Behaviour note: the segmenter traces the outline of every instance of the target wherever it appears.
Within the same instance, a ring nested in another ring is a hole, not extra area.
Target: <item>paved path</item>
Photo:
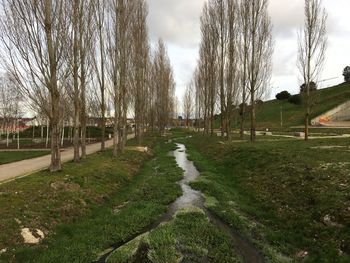
[[[25,160],[20,161],[2,165],[0,165],[0,184],[32,174],[38,171],[44,170],[48,168],[50,164],[51,159],[51,155],[46,155],[41,157]],[[73,148],[68,148],[61,152],[61,159],[62,163],[70,161],[74,159],[74,152]],[[100,151],[101,143],[94,143],[96,144],[91,144],[87,146],[87,154],[89,155]],[[106,143],[106,148],[113,147],[113,140],[107,140]],[[128,140],[134,138],[134,134],[128,134]]]

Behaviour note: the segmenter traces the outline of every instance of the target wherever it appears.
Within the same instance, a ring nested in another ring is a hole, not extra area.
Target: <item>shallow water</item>
[[[204,210],[210,221],[218,228],[229,236],[237,254],[239,254],[245,262],[253,263],[258,262],[264,262],[263,256],[260,253],[252,244],[243,237],[236,231],[218,217],[205,208],[204,199],[201,192],[193,190],[188,184],[196,180],[200,175],[199,171],[195,167],[193,162],[188,160],[185,145],[181,144],[177,144],[178,149],[174,151],[174,155],[176,159],[178,166],[184,170],[184,178],[179,183],[183,191],[183,195],[176,200],[170,207],[168,214],[172,216],[178,211],[186,208],[195,207],[199,208]]]
[[[192,189],[189,185],[189,183],[195,181],[200,175],[199,171],[197,170],[192,161],[188,160],[185,145],[181,144],[177,144],[177,149],[169,153],[169,155],[174,156],[179,167],[184,170],[184,176],[182,180],[178,182],[181,187],[183,194],[173,203],[169,207],[168,211],[160,220],[149,226],[140,234],[134,236],[121,244],[117,244],[97,261],[94,263],[101,263],[105,262],[111,253],[135,238],[140,235],[155,229],[164,223],[171,221],[176,213],[181,210],[189,208],[199,208],[203,210],[214,225],[229,236],[236,253],[241,256],[244,262],[251,263],[257,263],[264,262],[264,258],[256,248],[236,231],[218,217],[206,209],[204,203],[204,198],[201,192]]]
[[[167,215],[170,219],[179,211],[186,208],[194,208],[192,207],[203,208],[204,206],[204,201],[201,192],[193,190],[188,184],[194,181],[198,178],[200,174],[192,162],[188,160],[185,146],[182,144],[177,144],[177,149],[173,152],[173,156],[174,156],[179,167],[184,170],[184,177],[179,183],[182,189],[183,194],[174,203],[170,205]]]

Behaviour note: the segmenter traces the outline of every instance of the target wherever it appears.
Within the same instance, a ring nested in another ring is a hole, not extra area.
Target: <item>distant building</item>
[[[11,133],[17,132],[19,129],[19,131],[23,131],[34,125],[37,125],[37,119],[36,117],[30,118],[18,118],[10,117],[10,118],[3,119],[5,118],[0,118],[0,129],[2,133],[6,133],[8,131]]]

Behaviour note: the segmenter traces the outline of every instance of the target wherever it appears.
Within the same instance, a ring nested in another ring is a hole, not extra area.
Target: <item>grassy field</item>
[[[89,262],[96,260],[112,247],[121,247],[108,258],[109,263],[116,263],[241,262],[228,236],[209,222],[204,212],[198,209],[191,209],[180,212],[172,221],[149,232],[150,226],[159,220],[174,200],[181,195],[181,188],[177,183],[182,177],[182,172],[169,152],[174,149],[174,143],[165,143],[169,138],[162,139],[151,135],[144,143],[152,149],[148,153],[136,151],[136,141],[130,141],[126,152],[115,159],[109,151],[92,155],[80,164],[68,163],[64,165],[64,171],[53,175],[46,171],[0,186],[0,262],[31,262],[35,263],[58,262],[62,263]],[[264,256],[267,262],[350,262],[350,143],[349,139],[329,139],[313,140],[307,143],[297,140],[261,140],[254,144],[239,142],[228,142],[216,137],[212,138],[194,134],[190,137],[181,130],[173,131],[172,139],[186,144],[191,158],[201,173],[200,179],[190,185],[203,193],[207,209],[219,217],[249,240]],[[39,229],[45,234],[45,238],[39,245],[25,245],[21,233],[22,228]]]
[[[174,146],[159,142],[151,153],[143,153],[130,149],[116,159],[112,158],[110,151],[89,156],[87,160],[77,164],[72,163],[64,164],[64,171],[53,175],[44,171],[28,177],[0,186],[0,262],[68,262],[92,262],[106,249],[117,243],[126,241],[155,221],[166,211],[168,204],[175,200],[182,190],[176,183],[181,177],[182,172],[177,166],[173,157],[167,156],[167,152]],[[42,243],[36,246],[23,244],[23,240],[20,233],[23,227],[31,229],[40,229],[46,236]],[[155,145],[155,141],[160,138],[148,139],[148,146]]]
[[[296,105],[292,104],[287,101],[272,100],[265,103],[258,108],[257,113],[257,122],[259,128],[268,128],[273,129],[277,128],[280,129],[280,116],[281,108],[282,106],[283,118],[283,124],[284,128],[288,128],[291,126],[303,125],[303,121],[305,113],[304,105]],[[350,85],[341,85],[323,89],[318,91],[316,95],[316,103],[312,110],[311,119],[320,115],[345,102],[350,99]]]
[[[6,152],[0,152],[0,165],[4,164],[18,161],[22,160],[29,159],[42,156],[49,154],[49,152],[47,151],[22,151],[8,152],[4,151]]]
[[[265,255],[269,262],[288,262],[292,261],[317,262],[350,262],[350,141],[345,139],[317,140],[306,143],[302,141],[287,141],[259,142],[255,144],[222,142],[219,138],[210,138],[196,136],[184,142],[190,150],[190,155],[201,172],[201,178],[191,186],[202,191],[210,202],[209,209],[253,241]]]

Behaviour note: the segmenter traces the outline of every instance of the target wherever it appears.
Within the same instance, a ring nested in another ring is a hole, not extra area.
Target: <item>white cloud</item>
[[[198,48],[200,41],[200,25],[199,21],[202,8],[205,0],[148,0],[149,6],[149,17],[148,21],[150,29],[150,34],[152,42],[156,42],[159,37],[163,38],[168,45],[169,55],[174,69],[177,86],[177,93],[180,99],[186,86],[192,78],[192,74],[195,68],[198,56]],[[274,62],[272,84],[275,88],[271,93],[271,97],[274,97],[275,93],[280,90],[288,90],[291,92],[297,92],[300,84],[297,66],[297,47],[298,39],[297,35],[303,24],[304,19],[303,14],[304,0],[270,0],[270,4],[269,9],[274,27],[273,33],[275,40],[275,51],[273,60]],[[329,16],[328,22],[329,42],[326,63],[323,73],[320,79],[326,79],[334,77],[339,77],[338,79],[322,83],[323,87],[341,82],[342,80],[341,76],[342,70],[346,65],[350,65],[350,52],[348,47],[350,44],[350,34],[348,14],[348,10],[350,10],[350,0],[324,0],[324,4]]]
[[[204,1],[205,0],[190,0],[192,1],[184,0],[148,0],[149,8],[149,16],[148,21],[150,28],[151,39],[155,40],[162,36],[164,41],[183,47],[188,48],[188,47],[195,48],[197,47],[200,41],[200,32],[199,25],[200,27],[199,19]]]

